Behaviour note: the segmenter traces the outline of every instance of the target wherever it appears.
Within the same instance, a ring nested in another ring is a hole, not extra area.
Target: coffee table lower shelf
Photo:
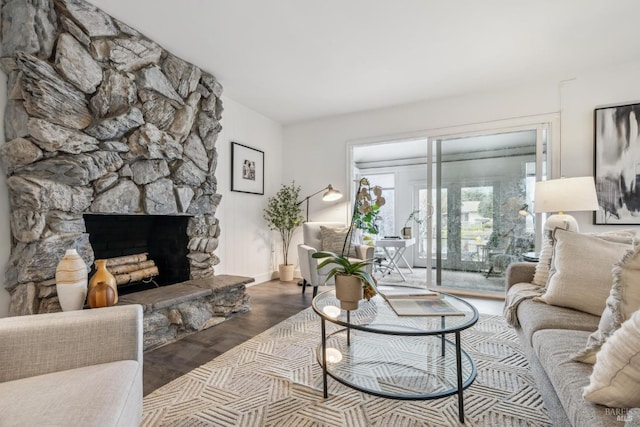
[[[365,393],[385,398],[404,400],[425,400],[438,399],[457,394],[458,398],[459,420],[464,423],[464,407],[462,391],[470,386],[476,378],[476,365],[472,358],[460,346],[460,331],[449,335],[455,335],[454,341],[440,335],[415,336],[411,335],[389,335],[345,328],[327,334],[323,324],[323,340],[318,346],[316,354],[318,363],[323,369],[324,398],[328,397],[327,376],[346,386]],[[327,355],[325,361],[323,354]]]

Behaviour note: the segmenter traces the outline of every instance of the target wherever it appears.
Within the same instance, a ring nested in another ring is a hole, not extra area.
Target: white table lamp
[[[573,216],[564,213],[564,211],[594,211],[599,209],[595,185],[593,177],[572,177],[536,182],[535,188],[534,205],[534,209],[536,213],[547,213],[558,212],[547,218],[544,228],[552,230],[558,227],[571,231],[577,232],[579,228],[577,222]]]

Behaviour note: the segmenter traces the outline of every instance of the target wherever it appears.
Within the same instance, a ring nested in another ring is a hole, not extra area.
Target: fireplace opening
[[[154,261],[158,271],[157,276],[118,285],[118,293],[122,295],[161,286],[165,286],[189,280],[188,239],[187,232],[188,216],[128,215],[115,215],[85,214],[84,218],[87,232],[96,259],[106,259],[148,253],[148,259]]]

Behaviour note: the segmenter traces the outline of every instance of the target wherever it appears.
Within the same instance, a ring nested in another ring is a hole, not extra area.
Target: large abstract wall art
[[[595,128],[595,180],[600,209],[594,213],[594,224],[640,224],[640,103],[632,104],[596,108],[594,112]]]

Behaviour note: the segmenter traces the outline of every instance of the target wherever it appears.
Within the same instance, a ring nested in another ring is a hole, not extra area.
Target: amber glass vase
[[[87,299],[88,305],[92,308],[97,308],[113,306],[115,303],[116,294],[110,286],[104,282],[98,282],[89,292]]]
[[[89,291],[98,284],[102,282],[109,286],[113,289],[115,296],[113,304],[115,304],[118,302],[118,298],[117,285],[115,277],[109,272],[106,266],[106,260],[100,259],[95,261],[96,271],[91,278],[89,282]]]

